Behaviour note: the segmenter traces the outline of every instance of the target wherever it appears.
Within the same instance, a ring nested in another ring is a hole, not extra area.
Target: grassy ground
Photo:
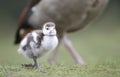
[[[30,69],[22,68],[19,66],[0,66],[0,77],[97,77],[95,76],[100,77],[119,77],[120,75],[120,69],[117,68],[115,64],[103,64],[99,65],[101,64],[94,66],[94,67],[89,65],[85,66],[75,65],[63,65],[65,64],[51,66],[47,64],[43,64],[45,68],[46,67],[51,67],[48,69],[38,70],[34,69]]]

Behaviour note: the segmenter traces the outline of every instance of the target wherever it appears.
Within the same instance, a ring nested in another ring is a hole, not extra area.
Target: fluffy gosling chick
[[[24,55],[25,57],[32,58],[34,62],[34,65],[32,65],[36,68],[39,68],[39,66],[37,62],[37,58],[41,57],[42,56],[49,51],[51,51],[55,49],[57,47],[58,43],[58,39],[56,35],[57,33],[55,28],[55,24],[52,22],[48,22],[43,25],[43,29],[41,30],[35,30],[30,33],[29,32],[21,42],[19,47],[18,52]]]

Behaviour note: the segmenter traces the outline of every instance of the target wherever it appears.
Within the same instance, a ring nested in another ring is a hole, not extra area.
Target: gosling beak
[[[55,31],[53,30],[52,30],[48,33],[51,35],[56,35]]]

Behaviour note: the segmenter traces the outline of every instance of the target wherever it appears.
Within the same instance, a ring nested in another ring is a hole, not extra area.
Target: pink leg
[[[83,60],[76,51],[72,45],[71,41],[68,39],[66,35],[64,35],[63,40],[63,42],[65,46],[68,50],[70,54],[71,54],[76,63],[81,64],[81,65],[85,64]]]

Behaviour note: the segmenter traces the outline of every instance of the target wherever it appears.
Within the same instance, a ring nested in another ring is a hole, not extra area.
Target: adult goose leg
[[[77,52],[72,45],[71,41],[68,39],[66,35],[64,35],[64,37],[60,40],[59,44],[53,52],[51,56],[49,57],[48,61],[52,64],[56,64],[56,60],[58,55],[58,51],[59,53],[58,49],[62,41],[63,41],[63,43],[69,52],[72,56],[76,63],[81,64],[81,65],[85,64],[84,60],[82,58]]]
[[[82,58],[76,51],[73,46],[71,42],[67,37],[68,36],[64,35],[63,40],[64,45],[67,49],[68,50],[72,57],[75,61],[77,63],[82,65],[85,64],[84,60]]]

